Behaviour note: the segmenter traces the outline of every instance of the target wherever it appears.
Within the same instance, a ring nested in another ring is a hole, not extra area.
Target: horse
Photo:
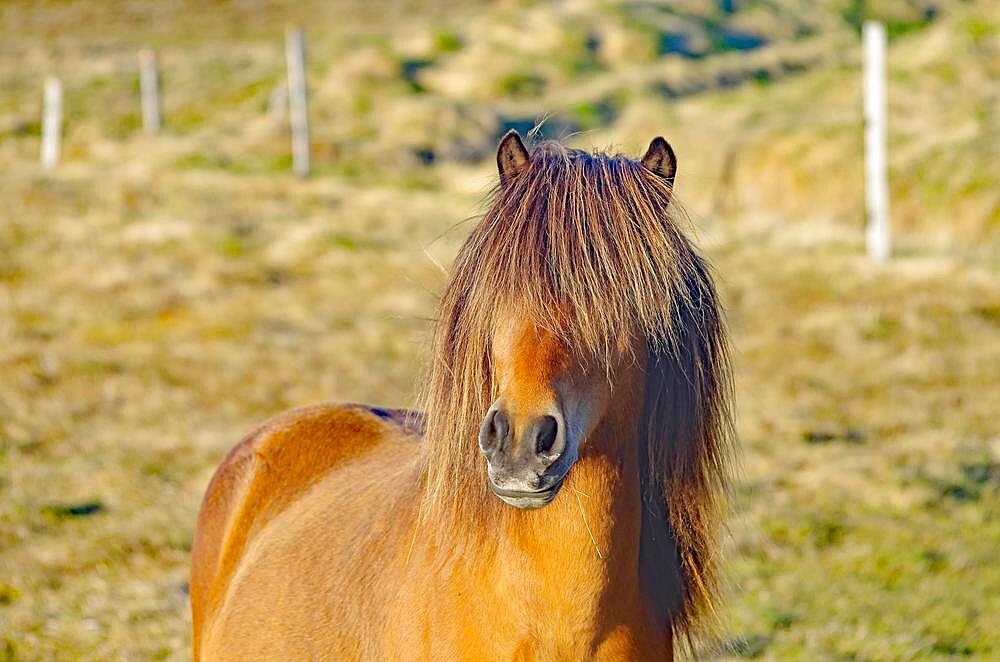
[[[190,586],[195,660],[673,660],[675,646],[692,646],[713,627],[719,595],[719,540],[734,449],[731,366],[724,314],[709,265],[685,234],[685,217],[673,197],[677,158],[663,137],[654,139],[641,159],[571,149],[552,141],[538,141],[530,150],[513,130],[498,143],[499,179],[482,218],[459,250],[441,300],[422,396],[424,414],[355,404],[313,406],[280,414],[251,433],[226,455],[206,490],[193,541]]]

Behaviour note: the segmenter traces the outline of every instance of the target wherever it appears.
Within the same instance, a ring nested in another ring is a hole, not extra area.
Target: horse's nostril
[[[558,426],[556,419],[552,416],[546,415],[541,418],[537,424],[535,438],[535,447],[536,453],[540,455],[549,453],[552,449],[557,438]]]
[[[498,445],[508,436],[510,427],[508,417],[501,409],[495,412],[492,425],[495,442]]]
[[[479,443],[483,451],[489,454],[501,448],[503,442],[507,437],[510,431],[509,420],[503,411],[498,409],[490,412],[487,416],[480,431],[480,436]]]

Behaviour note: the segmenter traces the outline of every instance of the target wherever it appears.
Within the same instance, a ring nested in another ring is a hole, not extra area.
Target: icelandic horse
[[[691,643],[716,613],[718,540],[733,449],[729,352],[720,302],[707,264],[682,232],[683,218],[672,198],[677,159],[668,143],[658,136],[640,160],[573,150],[553,142],[537,143],[531,153],[513,130],[498,147],[499,181],[484,217],[462,245],[441,302],[424,396],[425,414],[350,404],[313,406],[284,413],[266,422],[229,452],[210,481],[197,521],[190,578],[195,660],[673,660],[675,641]]]

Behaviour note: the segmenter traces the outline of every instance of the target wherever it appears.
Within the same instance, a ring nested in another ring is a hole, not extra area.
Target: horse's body
[[[439,360],[455,361],[431,381],[427,426],[421,415],[356,405],[320,406],[288,412],[263,425],[230,452],[210,483],[197,524],[191,576],[195,658],[206,660],[586,660],[671,660],[674,634],[694,622],[711,592],[711,529],[725,415],[725,349],[721,336],[705,339],[687,333],[721,334],[714,306],[697,282],[692,300],[709,325],[676,330],[671,350],[680,358],[668,364],[647,329],[624,329],[602,356],[573,343],[557,321],[518,311],[508,292],[485,327],[452,317],[473,314],[459,276],[450,287],[462,306],[444,305],[444,330],[438,337]],[[513,153],[499,152],[502,181],[518,176],[529,158],[518,140]],[[572,301],[558,299],[556,315],[567,324],[580,321],[566,312]],[[670,308],[675,324],[688,324],[688,308]],[[478,329],[486,337],[481,348],[463,335]],[[485,415],[476,449],[473,427]]]
[[[227,502],[201,518],[198,530],[226,530],[229,518],[231,543],[223,547],[230,578],[215,578],[207,567],[190,589],[197,604],[214,604],[214,613],[197,612],[195,626],[204,659],[332,659],[470,659],[497,660],[670,659],[670,633],[637,596],[638,554],[619,554],[611,537],[639,538],[638,467],[631,466],[633,493],[616,495],[631,506],[631,521],[599,529],[613,509],[604,483],[614,470],[597,457],[578,463],[573,476],[596,541],[608,558],[598,558],[573,491],[544,510],[524,512],[524,519],[493,541],[499,549],[477,561],[464,559],[435,573],[428,571],[434,551],[427,548],[416,528],[420,476],[413,445],[420,443],[416,431],[358,406],[325,406],[290,412],[272,421],[233,452],[220,469],[211,493]],[[254,532],[251,544],[237,543],[238,527]],[[266,506],[272,500],[286,501],[277,507]]]

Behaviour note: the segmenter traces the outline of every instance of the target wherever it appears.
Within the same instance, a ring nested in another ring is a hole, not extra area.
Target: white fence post
[[[863,28],[864,56],[864,105],[866,198],[868,221],[866,239],[868,254],[874,260],[881,263],[890,257],[889,198],[887,168],[886,121],[886,34],[884,25],[877,21],[865,21]]]
[[[44,169],[49,170],[53,169],[59,162],[62,125],[62,105],[63,93],[60,79],[50,77],[45,79],[44,92],[41,155],[41,164]]]
[[[310,173],[309,132],[307,90],[305,67],[305,46],[302,28],[289,27],[286,32],[286,52],[290,124],[292,135],[293,172],[300,177],[306,176]]]
[[[157,133],[161,127],[158,76],[155,53],[148,49],[143,49],[138,53],[141,103],[144,130],[148,133],[153,134]]]

